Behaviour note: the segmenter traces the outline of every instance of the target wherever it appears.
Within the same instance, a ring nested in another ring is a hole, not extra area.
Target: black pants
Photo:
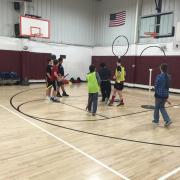
[[[111,85],[110,81],[102,81],[101,84],[101,90],[102,96],[102,100],[105,100],[107,97],[109,99],[110,98],[111,90]]]

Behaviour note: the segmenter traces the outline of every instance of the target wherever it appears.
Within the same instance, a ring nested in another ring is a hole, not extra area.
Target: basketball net
[[[34,33],[30,36],[35,37],[42,37],[44,35],[40,33]]]
[[[145,32],[144,34],[146,37],[150,37],[155,38],[157,37],[157,33],[155,32]]]

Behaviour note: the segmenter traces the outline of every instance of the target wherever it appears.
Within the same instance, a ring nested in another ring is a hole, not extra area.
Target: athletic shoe
[[[54,99],[54,102],[60,103],[60,100],[56,99]]]
[[[56,98],[52,97],[51,96],[51,101],[54,102],[59,102],[61,101]]]
[[[125,105],[124,104],[124,102],[120,102],[117,106]]]
[[[90,113],[92,112],[87,109],[89,108],[86,108],[86,110],[89,114]]]
[[[160,123],[154,120],[151,122],[158,125]]]
[[[51,97],[46,96],[48,97],[46,97],[46,102],[49,102],[47,103],[52,102]]]
[[[46,96],[46,100],[50,101],[50,97],[48,96]]]
[[[64,96],[68,97],[69,95],[65,92],[63,92],[62,96]]]
[[[57,93],[57,97],[62,97],[60,93]]]
[[[105,100],[105,104],[108,104],[109,99],[107,97]]]
[[[164,125],[166,127],[167,127],[173,122],[171,121],[166,121]]]
[[[113,103],[110,101],[108,105],[109,106],[113,106]]]

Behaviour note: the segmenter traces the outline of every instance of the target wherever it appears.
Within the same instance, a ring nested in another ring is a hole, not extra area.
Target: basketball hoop
[[[39,38],[44,36],[42,36],[43,34],[41,32],[41,28],[39,27],[32,26],[31,25],[30,30],[31,37],[36,37]]]
[[[150,37],[155,38],[157,37],[157,33],[155,32],[144,32],[144,34],[146,37]]]
[[[35,37],[39,38],[43,36],[43,34],[41,33],[35,33],[30,35],[32,36],[30,37]]]
[[[24,16],[20,16],[20,36],[25,37],[23,36],[28,37],[42,38],[49,39],[50,37],[50,21],[45,19],[39,19],[34,17]]]

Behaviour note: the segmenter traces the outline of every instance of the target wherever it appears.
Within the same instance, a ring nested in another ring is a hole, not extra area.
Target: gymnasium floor
[[[168,111],[174,123],[168,128],[163,128],[163,123],[157,127],[152,124],[152,110],[143,109],[140,105],[149,104],[153,104],[153,99],[148,99],[148,92],[144,90],[125,88],[124,93],[126,106],[122,107],[109,107],[100,102],[98,108],[98,113],[96,117],[91,116],[84,110],[87,102],[87,93],[85,84],[68,86],[67,91],[71,97],[61,99],[61,103],[49,103],[44,100],[44,94],[45,88],[43,84],[38,85],[24,86],[0,86],[0,175],[0,179],[5,180],[76,180],[100,180],[133,179],[138,180],[171,179],[180,179],[180,137],[179,139],[180,125],[179,119],[180,115],[180,104],[179,95],[171,95],[172,106],[168,107]]]

